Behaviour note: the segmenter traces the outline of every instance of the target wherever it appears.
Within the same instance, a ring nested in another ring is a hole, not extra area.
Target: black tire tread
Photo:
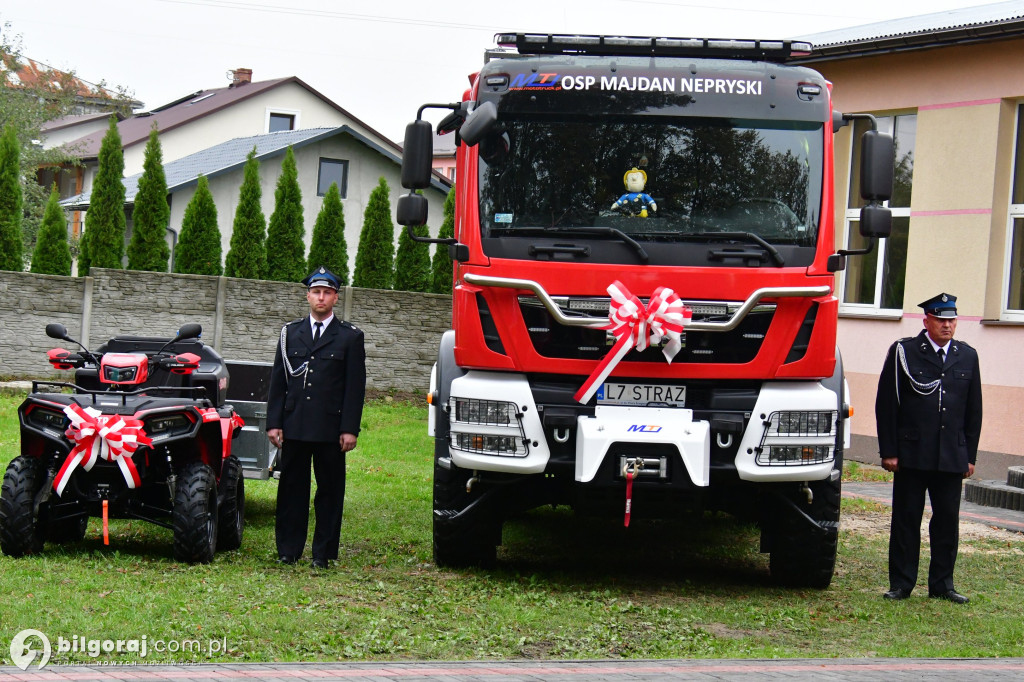
[[[221,478],[219,483],[217,551],[224,551],[236,550],[241,546],[244,532],[244,510],[245,506],[243,469],[240,460],[232,454],[223,464]]]
[[[40,553],[43,549],[45,528],[35,519],[33,511],[34,501],[43,483],[43,471],[41,462],[37,459],[21,455],[10,462],[3,477],[2,488],[0,492],[0,550],[7,556],[18,557]]]
[[[200,460],[193,460],[184,465],[177,474],[176,488],[172,519],[174,540],[173,551],[175,560],[191,563],[210,563],[213,559],[217,544],[217,485],[213,470]]]
[[[446,468],[440,465],[435,458],[433,494],[433,554],[435,564],[440,567],[460,568],[474,566],[489,568],[495,566],[497,551],[496,535],[500,539],[500,520],[493,519],[481,510],[474,510],[454,521],[445,520],[446,513],[461,512],[472,501],[464,489],[471,472],[456,467]]]
[[[837,555],[841,496],[841,479],[827,479],[809,484],[815,498],[808,512],[812,517],[828,526],[828,532],[817,533],[804,520],[793,517],[791,512],[785,515],[785,520],[776,527],[770,554],[769,569],[772,583],[788,587],[805,587],[823,589],[829,586],[833,578]]]

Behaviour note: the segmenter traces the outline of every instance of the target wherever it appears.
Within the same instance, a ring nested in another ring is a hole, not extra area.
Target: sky
[[[847,3],[795,0],[755,0],[517,0],[498,3],[482,0],[341,2],[331,0],[23,0],[0,8],[0,23],[9,41],[20,36],[23,55],[91,82],[123,87],[150,109],[199,91],[225,87],[234,68],[252,68],[254,81],[295,76],[385,136],[401,144],[405,126],[424,102],[459,102],[470,75],[482,66],[484,50],[494,46],[493,35],[499,32],[576,33],[718,38],[788,38],[885,20],[986,4],[970,0],[857,0]]]

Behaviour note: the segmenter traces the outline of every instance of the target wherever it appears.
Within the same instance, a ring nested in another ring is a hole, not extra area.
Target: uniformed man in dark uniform
[[[268,404],[267,431],[270,442],[281,449],[277,466],[280,473],[276,511],[276,542],[280,563],[293,564],[301,557],[306,541],[310,492],[310,461],[318,484],[313,506],[316,520],[312,546],[312,564],[314,568],[327,568],[329,560],[337,560],[345,492],[345,453],[356,447],[365,393],[365,361],[363,333],[356,327],[335,317],[333,309],[337,301],[340,282],[337,276],[322,267],[305,279],[310,315],[282,327],[271,376]]]
[[[925,310],[924,329],[917,337],[903,338],[890,347],[879,381],[875,408],[880,455],[884,469],[895,472],[889,556],[889,590],[883,597],[896,600],[908,598],[917,581],[920,546],[920,531],[926,491],[931,499],[932,517],[929,527],[931,554],[928,582],[929,596],[963,604],[970,600],[955,590],[953,576],[958,547],[958,527],[962,480],[973,475],[982,425],[982,393],[977,351],[964,342],[953,339],[957,321],[956,297],[943,293],[918,305]]]

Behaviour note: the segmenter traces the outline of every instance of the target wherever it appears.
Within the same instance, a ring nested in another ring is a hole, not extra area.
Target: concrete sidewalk
[[[1012,531],[1024,533],[1024,512],[980,505],[961,500],[961,520],[975,522]],[[842,486],[842,493],[843,497],[868,499],[890,505],[892,501],[892,482],[870,482],[856,483],[844,482]],[[926,507],[930,512],[930,502]]]
[[[1024,658],[1000,659],[886,659],[660,660],[393,662],[332,663],[275,663],[132,666],[67,666],[22,670],[11,667],[0,668],[0,678],[29,682],[72,680],[77,682],[140,681],[247,680],[379,682],[393,680],[405,682],[469,682],[544,681],[629,682],[663,680],[730,681],[791,681],[852,680],[872,682],[918,682],[936,680],[983,682],[994,680],[1018,680],[1024,678]]]

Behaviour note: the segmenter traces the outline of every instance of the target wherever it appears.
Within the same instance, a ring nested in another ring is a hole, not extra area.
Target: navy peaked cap
[[[327,287],[337,291],[340,287],[340,279],[332,272],[322,266],[301,281],[309,288],[317,286]]]
[[[917,305],[922,308],[926,314],[942,318],[957,318],[956,297],[946,293],[942,293]]]

